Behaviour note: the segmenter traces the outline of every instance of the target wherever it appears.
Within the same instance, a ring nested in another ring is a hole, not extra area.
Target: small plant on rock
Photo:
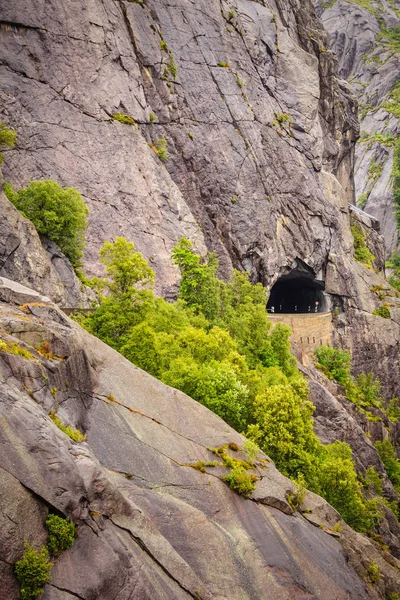
[[[46,523],[49,535],[47,546],[52,556],[56,557],[63,551],[69,548],[73,545],[75,538],[75,526],[72,521],[54,514],[49,514]]]
[[[246,498],[250,496],[252,492],[255,488],[255,483],[258,479],[256,475],[247,471],[243,466],[238,465],[233,467],[233,468],[229,474],[223,477],[223,481],[227,483],[231,489],[238,493]]]
[[[50,574],[52,565],[49,559],[47,549],[44,547],[38,552],[26,542],[25,549],[22,559],[16,562],[15,567],[15,573],[20,586],[20,592],[21,600],[34,600],[39,597],[43,591],[43,587],[46,582],[50,580]]]
[[[69,437],[74,441],[81,442],[86,440],[86,436],[79,430],[73,428],[69,426],[65,426],[62,421],[54,412],[49,412],[49,416],[56,426]]]
[[[155,141],[154,144],[155,149],[157,154],[161,161],[166,162],[168,161],[168,155],[166,139],[164,136]]]
[[[117,112],[112,116],[112,120],[116,120],[124,124],[132,125],[136,124],[135,120],[129,115],[124,114],[119,112]]]
[[[390,319],[391,316],[390,309],[385,305],[379,307],[373,311],[373,315],[378,316],[379,316],[386,319]]]
[[[381,577],[381,575],[378,564],[374,563],[372,560],[367,568],[367,573],[370,580],[373,584],[375,584],[379,582]]]
[[[0,150],[6,149],[6,147],[13,148],[15,145],[17,139],[17,135],[15,131],[9,128],[4,124],[0,121]],[[4,158],[2,152],[0,151],[0,164],[4,162]]]

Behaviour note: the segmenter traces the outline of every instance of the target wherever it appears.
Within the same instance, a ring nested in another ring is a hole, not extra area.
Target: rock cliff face
[[[396,558],[384,554],[377,545],[343,525],[340,540],[353,566],[348,564],[338,541],[320,528],[331,529],[341,518],[323,499],[309,493],[304,501],[305,517],[293,511],[285,497],[294,486],[260,452],[254,471],[261,477],[250,499],[240,498],[221,481],[227,470],[222,467],[207,468],[204,474],[189,465],[214,459],[207,447],[217,447],[233,442],[242,447],[243,439],[220,419],[189,397],[158,382],[83,330],[37,294],[4,279],[0,288],[0,338],[32,353],[29,358],[1,352],[0,431],[0,597],[15,600],[20,596],[11,566],[22,555],[24,539],[38,546],[46,541],[44,523],[48,510],[74,518],[79,534],[71,549],[63,553],[53,565],[51,582],[46,585],[42,600],[139,599],[169,598],[290,600],[296,597],[329,600],[368,600],[394,592],[400,584]],[[65,423],[81,429],[87,435],[87,442],[75,443],[49,419],[49,412],[54,410]],[[370,562],[378,564],[382,577],[378,585],[366,587],[354,570],[367,581]],[[52,352],[46,358],[36,350],[45,341]]]
[[[392,187],[393,151],[400,134],[400,127],[398,109],[398,100],[393,100],[393,93],[399,77],[400,63],[400,49],[398,41],[400,3],[383,0],[367,2],[340,0],[329,2],[318,0],[316,4],[323,23],[330,35],[330,45],[339,62],[339,71],[343,78],[348,80],[360,103],[361,117],[361,138],[356,148],[355,169],[355,186],[358,202],[365,206],[367,211],[379,219],[389,253],[398,246],[399,237],[394,214],[393,191]]]
[[[308,0],[216,1],[117,0],[56,2],[3,0],[0,10],[1,120],[18,131],[18,145],[5,153],[5,178],[18,188],[32,179],[51,178],[80,190],[91,210],[85,266],[89,274],[101,273],[97,255],[103,242],[121,234],[134,242],[157,272],[157,291],[168,298],[176,296],[177,272],[170,259],[171,248],[185,234],[203,256],[210,249],[219,255],[221,274],[227,276],[234,267],[246,270],[270,289],[277,279],[301,263],[325,288],[328,309],[335,307],[334,342],[352,351],[355,372],[372,371],[381,378],[387,398],[398,394],[400,375],[400,303],[380,275],[355,260],[348,204],[354,200],[354,145],[359,133],[356,104],[347,83],[338,78],[328,39]],[[239,498],[221,480],[227,471],[220,467],[202,473],[188,465],[214,458],[207,448],[243,439],[202,406],[151,378],[72,323],[49,301],[4,279],[0,285],[0,337],[31,351],[31,358],[0,352],[1,469],[0,504],[0,593],[11,600],[19,596],[11,565],[21,556],[24,540],[45,542],[44,521],[49,510],[73,517],[80,533],[72,549],[58,558],[44,596],[46,600],[151,598],[276,599],[302,598],[345,599],[383,598],[399,589],[398,562],[375,543],[344,527],[339,541],[351,561],[349,567],[338,542],[318,527],[333,528],[340,516],[320,498],[308,493],[304,507],[312,511],[309,516],[294,515],[286,496],[293,486],[269,463],[254,469],[261,478],[250,500]],[[0,199],[0,275],[32,287],[62,306],[82,301],[80,285],[56,247],[38,237],[31,226],[2,195]],[[382,476],[386,497],[397,497],[371,441],[400,433],[391,423],[372,424],[354,414],[339,390],[310,367],[305,369],[316,410],[315,428],[323,442],[341,439],[351,443],[360,472],[373,465]],[[400,557],[399,525],[389,510],[382,524],[382,538],[394,556]],[[47,416],[53,409],[66,423],[84,431],[88,442],[75,445]],[[362,219],[363,231],[374,252],[378,271],[384,266],[383,239]],[[383,579],[375,586],[365,586],[371,561],[378,564]],[[385,301],[390,304],[390,320],[371,314]],[[51,347],[50,359],[36,351],[44,341]],[[164,136],[169,160],[156,149]],[[136,124],[119,122],[118,114],[129,115]],[[380,177],[390,166],[390,155]]]
[[[39,4],[26,0],[20,5],[5,0],[0,10],[2,33],[2,120],[18,129],[19,142],[15,150],[6,153],[5,177],[18,187],[37,177],[51,177],[63,184],[76,186],[83,194],[91,209],[86,265],[89,273],[99,273],[97,253],[103,242],[121,234],[134,241],[158,273],[157,290],[168,298],[174,295],[178,275],[170,260],[170,250],[182,234],[190,238],[199,252],[216,251],[220,259],[221,273],[227,275],[233,266],[251,271],[253,278],[270,286],[299,259],[308,265],[332,297],[340,297],[345,335],[341,342],[354,347],[356,367],[363,370],[383,357],[383,377],[388,393],[394,394],[400,371],[398,355],[399,328],[395,309],[388,339],[382,340],[380,318],[363,316],[378,306],[376,297],[370,292],[375,277],[354,263],[347,204],[353,199],[353,151],[358,132],[356,108],[345,82],[337,78],[335,60],[327,48],[329,42],[309,2],[217,2],[127,2],[116,0]],[[157,140],[166,138],[169,160],[163,163],[155,152]],[[111,118],[118,112],[133,117],[137,125],[125,124]],[[367,345],[359,341],[366,331]]]

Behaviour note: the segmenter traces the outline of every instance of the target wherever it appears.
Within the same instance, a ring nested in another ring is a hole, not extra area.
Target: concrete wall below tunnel
[[[324,345],[332,345],[332,316],[330,312],[323,313],[287,314],[283,313],[273,314],[268,314],[268,318],[273,325],[279,322],[289,325],[292,331],[291,339],[300,347],[302,351],[308,355],[312,355],[317,347]]]

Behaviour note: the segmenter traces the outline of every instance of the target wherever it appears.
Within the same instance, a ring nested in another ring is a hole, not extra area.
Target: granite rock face
[[[78,327],[51,304],[35,302],[20,309],[18,291],[14,291],[13,302],[0,304],[1,337],[31,351],[31,359],[0,352],[1,391],[0,472],[0,506],[0,560],[2,597],[13,600],[20,597],[11,565],[21,556],[25,539],[39,548],[47,539],[43,524],[49,511],[73,518],[79,534],[71,549],[63,553],[53,565],[51,582],[45,586],[43,600],[106,599],[194,598],[235,600],[269,598],[289,600],[298,597],[329,600],[378,598],[395,591],[400,583],[396,558],[387,563],[377,545],[344,527],[339,542],[352,548],[349,565],[338,541],[318,527],[321,517],[330,528],[341,519],[324,500],[310,493],[304,503],[308,520],[293,511],[285,498],[294,485],[277,471],[271,462],[258,462],[266,457],[260,453],[254,470],[260,478],[250,500],[238,496],[221,480],[228,470],[223,467],[207,468],[204,474],[189,465],[215,457],[207,448],[234,442],[241,446],[244,440],[218,417],[182,393],[163,385]],[[75,443],[54,424],[47,414],[54,410],[64,423],[84,431],[87,442]],[[383,579],[376,589],[362,583],[371,560],[379,564]],[[35,348],[46,340],[53,355],[46,359]]]
[[[392,176],[394,142],[400,136],[400,122],[393,112],[387,108],[391,106],[391,95],[398,80],[400,67],[400,53],[397,45],[391,42],[385,30],[394,31],[398,30],[400,23],[399,13],[400,3],[385,0],[379,0],[368,5],[347,0],[338,0],[330,4],[316,0],[316,5],[324,26],[330,34],[330,46],[338,60],[340,73],[349,83],[357,97],[360,105],[361,125],[361,137],[356,147],[355,162],[355,190],[358,201],[365,205],[365,209],[380,220],[388,254],[399,245],[399,236],[395,220],[391,174]]]
[[[353,170],[354,144],[359,132],[356,105],[347,82],[337,77],[335,60],[328,48],[328,39],[309,1],[286,0],[259,2],[180,1],[173,5],[163,0],[143,3],[107,0],[101,3],[75,0],[61,6],[52,0],[43,4],[25,0],[17,6],[10,0],[5,0],[0,8],[2,97],[0,119],[18,130],[17,148],[5,152],[5,175],[16,188],[42,176],[79,189],[91,209],[85,265],[89,274],[100,274],[98,251],[104,241],[121,234],[134,242],[157,272],[156,291],[168,298],[176,296],[177,270],[171,263],[171,249],[183,234],[192,240],[198,252],[217,251],[221,275],[228,276],[233,266],[250,271],[254,281],[261,281],[269,288],[299,260],[306,264],[333,297],[339,296],[347,329],[342,343],[355,346],[357,368],[367,366],[366,356],[381,358],[382,348],[375,348],[372,356],[354,331],[349,307],[362,311],[377,308],[376,298],[370,291],[375,275],[363,272],[360,284],[358,265],[354,264],[348,204],[353,201]],[[400,377],[399,358],[394,356],[393,375],[385,380],[389,394]],[[156,152],[157,141],[165,136],[169,160],[163,163]],[[391,362],[397,346],[383,340],[383,353]],[[117,112],[132,116],[135,126],[111,119]],[[371,335],[380,335],[380,320],[371,319]],[[393,310],[394,336],[399,336],[397,313]]]
[[[183,234],[191,239],[199,251],[217,250],[223,273],[228,274],[232,266],[249,269],[256,278],[268,283],[299,255],[317,271],[321,270],[330,251],[349,250],[340,230],[338,207],[327,199],[317,173],[334,171],[345,189],[347,202],[352,198],[353,143],[357,136],[356,111],[345,84],[335,78],[335,64],[329,52],[319,50],[328,44],[310,3],[285,0],[274,3],[204,1],[193,3],[183,0],[173,5],[163,1],[142,3],[107,0],[101,3],[75,0],[62,6],[53,1],[42,5],[26,0],[17,7],[11,0],[3,2],[0,11],[2,25],[2,120],[17,129],[19,142],[15,150],[6,153],[6,176],[17,188],[33,178],[48,177],[80,189],[91,210],[86,263],[89,274],[99,273],[98,250],[104,241],[121,234],[134,241],[158,272],[158,290],[168,296],[178,277],[170,261],[170,249]],[[165,135],[170,160],[163,164],[150,145]],[[136,127],[110,119],[117,111],[134,117]]]

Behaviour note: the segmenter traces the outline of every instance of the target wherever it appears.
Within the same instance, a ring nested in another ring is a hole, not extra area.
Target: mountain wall
[[[398,227],[396,223],[393,193],[393,165],[395,149],[399,147],[400,122],[398,86],[400,67],[400,47],[399,42],[400,20],[400,3],[383,0],[368,2],[340,0],[329,2],[317,0],[316,5],[324,26],[330,34],[330,45],[338,60],[340,75],[348,81],[359,102],[361,121],[361,137],[356,146],[355,161],[355,190],[358,203],[369,213],[377,217],[381,223],[381,231],[385,238],[388,254],[398,247],[399,241]]]
[[[227,276],[233,267],[249,270],[253,278],[269,287],[301,260],[324,285],[333,305],[339,305],[342,317],[337,339],[354,350],[355,369],[379,371],[388,395],[395,394],[400,375],[398,310],[394,301],[390,326],[382,329],[382,319],[366,315],[380,305],[371,290],[376,283],[374,274],[354,261],[348,204],[354,197],[354,144],[359,132],[356,106],[346,83],[336,77],[336,62],[328,48],[328,39],[309,2],[288,1],[196,2],[130,2],[111,0],[100,2],[36,3],[26,0],[18,4],[6,0],[0,7],[2,100],[0,118],[18,131],[18,147],[6,153],[5,176],[16,188],[35,178],[53,178],[63,185],[76,186],[85,198],[91,211],[85,265],[89,274],[99,273],[98,251],[104,241],[122,235],[135,242],[157,272],[157,291],[168,298],[175,296],[178,274],[170,259],[171,248],[183,234],[191,240],[202,255],[209,249],[218,253],[221,274]],[[169,160],[160,160],[156,144],[165,137]],[[136,124],[131,126],[112,117],[118,113],[131,116]]]
[[[213,448],[233,443],[232,458],[247,456],[234,448],[243,447],[244,439],[213,413],[177,390],[171,389],[136,367],[67,318],[57,307],[33,291],[4,278],[0,280],[0,339],[3,344],[13,344],[14,352],[0,352],[0,525],[0,596],[9,600],[17,600],[19,593],[12,565],[22,556],[25,540],[38,547],[48,539],[44,525],[48,512],[73,518],[78,535],[72,547],[55,560],[49,584],[45,585],[43,600],[125,600],[184,599],[243,600],[307,598],[317,600],[374,600],[395,592],[400,584],[398,561],[375,542],[349,529],[334,509],[316,495],[308,493],[302,504],[303,513],[295,512],[286,498],[295,486],[260,452],[251,471],[260,478],[249,500],[237,495],[221,479],[230,472],[224,466],[213,466]],[[52,410],[65,423],[86,433],[86,442],[74,442],[48,417]],[[368,573],[371,562],[379,566],[380,580],[372,586]],[[199,462],[208,463],[201,473]],[[43,342],[51,352],[43,353]],[[332,530],[339,523],[340,534]]]

